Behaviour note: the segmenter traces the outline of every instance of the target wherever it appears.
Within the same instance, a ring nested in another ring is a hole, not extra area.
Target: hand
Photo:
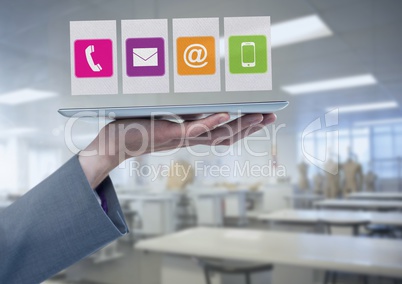
[[[275,114],[248,114],[229,122],[230,116],[226,113],[219,113],[197,120],[178,123],[165,120],[143,119],[128,119],[115,121],[105,126],[87,148],[79,153],[79,160],[85,174],[92,188],[96,188],[106,177],[110,171],[126,159],[154,152],[163,151],[184,147],[190,147],[196,145],[224,145],[228,146],[259,130],[269,124],[273,123],[276,119]]]

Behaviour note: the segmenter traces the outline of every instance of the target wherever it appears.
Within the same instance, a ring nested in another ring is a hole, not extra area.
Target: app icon
[[[177,38],[177,70],[179,75],[208,75],[215,74],[216,70],[215,53],[215,38],[211,36],[205,37],[181,37]]]
[[[244,36],[233,36],[229,37],[229,67],[230,73],[237,74],[245,74],[266,73],[268,69],[267,46],[267,40],[265,35],[249,35]]]
[[[165,73],[165,63],[164,38],[130,38],[126,40],[126,57],[127,75],[131,77],[156,76],[163,76]]]
[[[133,48],[133,66],[137,67],[144,66],[158,66],[158,53],[157,48]]]
[[[76,40],[74,43],[75,76],[79,78],[111,77],[113,74],[113,53],[112,40],[108,39],[91,39],[87,40]]]

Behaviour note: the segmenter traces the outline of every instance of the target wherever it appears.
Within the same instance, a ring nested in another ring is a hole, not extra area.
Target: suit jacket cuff
[[[100,205],[98,199],[97,200],[102,209],[109,218],[111,222],[115,225],[115,227],[119,232],[122,236],[128,232],[128,228],[126,223],[124,219],[124,215],[121,209],[114,187],[111,180],[108,176],[95,190],[98,195],[103,197],[100,199],[106,203],[107,210],[104,208],[102,208],[102,202]]]
[[[52,275],[94,252],[109,243],[128,232],[126,224],[112,184],[110,179],[106,178],[97,189],[105,194],[108,204],[108,214],[103,210],[96,198],[96,193],[91,187],[82,169],[77,156],[74,156],[58,170],[3,211],[0,215],[0,238],[2,242],[0,246],[0,283],[40,283]]]
[[[70,163],[76,164],[77,168],[79,168],[79,178],[85,185],[78,194],[81,197],[87,200],[90,208],[86,209],[96,215],[91,222],[100,222],[96,226],[104,232],[108,232],[116,238],[128,233],[128,227],[125,221],[124,216],[111,180],[109,176],[104,180],[101,183],[94,191],[88,182],[80,164],[77,156],[74,156],[66,165]],[[108,208],[106,213],[98,201],[97,194],[104,196],[106,200]]]

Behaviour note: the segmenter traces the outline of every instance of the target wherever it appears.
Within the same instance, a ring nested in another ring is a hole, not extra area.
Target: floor
[[[41,284],[161,284],[160,276],[161,266],[161,255],[140,252],[134,250],[132,242],[126,240],[117,242],[117,248],[119,252],[124,252],[123,256],[116,259],[102,262],[95,264],[93,258],[86,259],[68,269],[64,272],[49,280]],[[345,274],[338,274],[338,279],[337,284],[355,284],[364,283],[361,278],[355,275]],[[371,277],[368,284],[401,284],[402,281],[394,282],[391,280]],[[233,284],[232,278],[227,276],[224,281],[225,284]],[[174,284],[192,284],[190,283],[171,283]],[[271,284],[268,278],[266,284]],[[293,284],[291,283],[283,283],[286,284]],[[234,282],[239,283],[239,281]]]
[[[103,282],[105,281],[97,282],[84,280],[76,281],[70,281],[66,280],[62,277],[60,278],[48,280],[42,283],[43,284],[116,284],[123,283],[116,279],[116,281],[114,282]],[[351,275],[339,275],[338,279],[337,284],[353,284],[364,283],[361,278]],[[398,284],[402,283],[401,279],[398,282],[388,279],[375,278],[371,278],[367,284]],[[137,282],[133,279],[131,283],[145,284],[149,284],[146,282]],[[286,284],[293,284],[291,283],[283,283]],[[317,282],[317,284],[319,283],[321,282]],[[268,281],[267,284],[269,284]],[[296,284],[298,283],[293,283]]]
[[[134,250],[132,238],[126,236],[115,243],[116,251],[121,252],[123,255],[117,258],[96,263],[96,259],[92,258],[88,258],[71,267],[62,273],[51,279],[41,284],[161,284],[161,278],[160,274],[161,268],[162,256],[154,253],[146,253]],[[361,277],[355,275],[345,274],[338,274],[338,279],[337,284],[355,284],[364,283]],[[402,284],[402,279],[397,282],[388,279],[384,279],[376,277],[371,277],[368,284]],[[267,224],[251,222],[248,227],[267,230]],[[242,283],[242,281],[235,281],[231,276],[224,276],[224,284]],[[267,279],[266,284],[271,284],[270,279]],[[171,283],[174,284],[192,284],[190,283]],[[321,279],[316,282],[321,284]],[[287,284],[293,283],[283,283]]]

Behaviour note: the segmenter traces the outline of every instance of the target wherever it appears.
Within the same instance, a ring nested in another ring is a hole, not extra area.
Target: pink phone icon
[[[85,49],[86,59],[88,64],[92,70],[92,71],[97,72],[99,72],[103,69],[102,68],[100,64],[95,64],[93,60],[92,54],[95,50],[94,45],[90,45]]]
[[[94,39],[92,40],[79,40],[75,41],[74,46],[75,72],[76,77],[81,78],[108,77],[111,77],[113,74],[113,50],[112,41],[109,39]]]

